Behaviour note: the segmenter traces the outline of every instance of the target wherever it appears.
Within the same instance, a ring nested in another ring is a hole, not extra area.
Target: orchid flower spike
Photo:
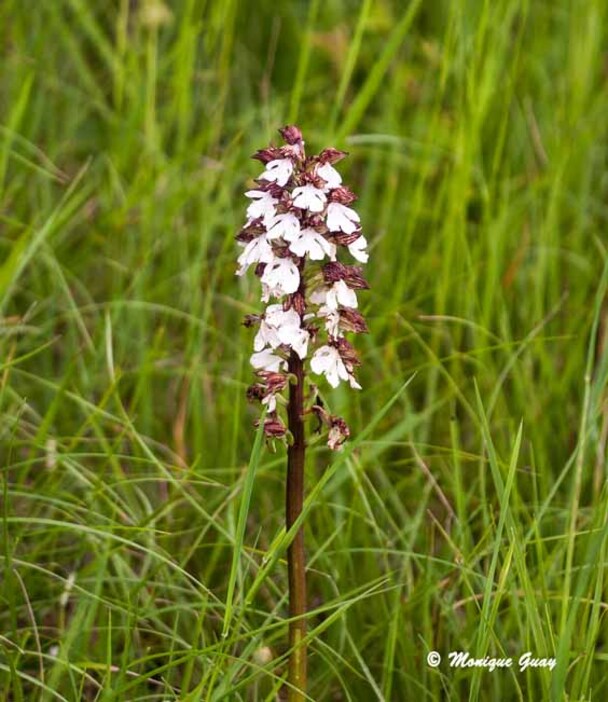
[[[333,166],[348,154],[333,148],[327,148],[317,155],[306,156],[301,131],[294,125],[279,130],[285,143],[281,146],[269,146],[252,156],[263,164],[264,170],[256,180],[257,186],[244,193],[250,202],[245,225],[236,238],[243,250],[238,259],[237,275],[242,276],[252,266],[262,286],[261,300],[268,304],[262,315],[248,315],[245,324],[258,326],[251,362],[259,381],[249,388],[248,397],[265,405],[268,411],[265,427],[267,435],[274,438],[287,436],[287,429],[279,413],[288,404],[282,395],[289,384],[288,368],[290,356],[295,354],[305,365],[313,374],[324,377],[333,388],[344,382],[354,389],[361,389],[354,372],[360,364],[355,350],[344,334],[367,332],[367,325],[359,310],[357,292],[368,287],[362,275],[362,268],[351,262],[366,263],[368,259],[367,240],[362,234],[359,214],[350,206],[357,198],[343,183],[341,175]],[[335,450],[340,449],[350,433],[344,420],[320,411],[313,401],[310,405],[328,431],[328,445]]]

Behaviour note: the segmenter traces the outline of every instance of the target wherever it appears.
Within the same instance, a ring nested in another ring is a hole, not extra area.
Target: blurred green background
[[[257,280],[235,278],[235,235],[245,218],[245,191],[260,167],[248,157],[289,121],[299,124],[312,153],[331,145],[351,152],[339,168],[354,191],[371,252],[366,274],[372,290],[360,297],[372,333],[360,338],[362,392],[324,390],[324,400],[352,426],[351,448],[337,458],[319,444],[309,450],[306,538],[310,570],[310,698],[314,700],[475,700],[606,699],[607,679],[605,555],[607,546],[606,441],[608,436],[606,267],[608,82],[607,5],[600,0],[302,1],[234,0],[4,0],[0,6],[0,414],[1,501],[0,526],[0,700],[275,700],[285,671],[286,579],[282,533],[285,451],[265,450],[257,469],[243,544],[236,529],[258,410],[245,402],[252,333],[240,325],[243,314],[259,311]],[[450,669],[446,661],[450,650],[468,650],[472,656],[557,656],[555,671]],[[230,564],[235,548],[240,561],[228,636],[222,637]],[[425,665],[431,648],[445,657],[436,670]]]

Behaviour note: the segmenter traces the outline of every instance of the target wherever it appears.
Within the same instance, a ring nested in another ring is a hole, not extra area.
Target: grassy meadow
[[[260,170],[249,154],[278,138],[277,127],[296,122],[313,153],[331,145],[351,153],[339,169],[360,198],[357,205],[370,246],[369,291],[360,296],[371,334],[354,339],[362,357],[361,393],[320,383],[326,405],[346,418],[353,433],[346,450],[335,455],[313,437],[308,453],[305,522],[309,588],[309,699],[322,702],[473,700],[608,700],[608,498],[606,445],[608,437],[608,5],[601,0],[290,0],[2,0],[0,18],[0,702],[206,702],[282,700],[288,650],[284,515],[285,451],[281,445],[255,450],[257,409],[245,400],[253,333],[241,325],[243,315],[261,310],[255,277],[235,278],[236,234],[245,219],[245,191]],[[450,668],[449,651],[469,651],[472,657],[514,657],[511,669]],[[555,669],[518,669],[517,660],[526,652],[556,659]],[[438,668],[426,664],[430,650],[444,657]]]

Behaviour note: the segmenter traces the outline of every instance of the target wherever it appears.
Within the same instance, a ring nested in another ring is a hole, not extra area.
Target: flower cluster
[[[251,362],[259,381],[249,388],[248,397],[266,404],[268,412],[265,424],[267,436],[284,437],[287,430],[278,414],[279,406],[286,403],[281,395],[290,382],[288,370],[290,356],[302,360],[310,357],[309,368],[314,374],[323,375],[334,389],[343,381],[360,390],[354,371],[360,363],[353,347],[345,337],[346,332],[367,332],[365,320],[358,311],[357,291],[368,288],[360,266],[338,262],[338,252],[345,250],[356,262],[367,263],[367,242],[361,231],[359,215],[350,206],[357,197],[342,182],[340,174],[333,166],[347,154],[330,147],[315,156],[306,157],[301,131],[293,125],[279,130],[285,142],[284,146],[263,148],[252,157],[264,164],[264,170],[256,181],[257,187],[245,193],[249,200],[246,223],[236,238],[243,250],[239,257],[237,275],[242,276],[252,265],[262,284],[262,301],[268,304],[263,314],[246,316],[245,325],[258,327]],[[314,403],[310,408],[329,429],[329,447],[338,450],[350,433],[343,419],[331,415]]]

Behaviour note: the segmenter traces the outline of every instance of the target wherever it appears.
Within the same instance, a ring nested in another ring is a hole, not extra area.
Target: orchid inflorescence
[[[360,266],[343,264],[337,260],[338,251],[347,250],[351,257],[362,263],[368,262],[367,242],[361,231],[359,215],[349,205],[357,198],[350,189],[342,185],[342,178],[333,165],[348,154],[333,148],[327,148],[318,155],[306,157],[301,131],[293,125],[279,130],[286,144],[279,147],[270,146],[257,152],[253,157],[264,164],[265,170],[256,181],[258,187],[244,193],[251,201],[247,211],[247,222],[236,238],[244,249],[238,259],[239,267],[237,273],[240,277],[253,265],[262,285],[262,302],[269,303],[263,315],[247,315],[244,323],[248,326],[258,325],[251,362],[259,381],[248,389],[248,398],[261,401],[268,409],[264,430],[269,437],[285,437],[288,430],[278,414],[279,406],[285,404],[282,394],[289,383],[288,362],[291,353],[303,360],[310,355],[310,370],[317,375],[324,375],[334,389],[344,380],[353,388],[361,389],[353,373],[360,363],[354,348],[344,336],[345,332],[367,332],[365,319],[358,311],[357,290],[368,288]],[[339,449],[350,433],[345,421],[326,412],[321,403],[316,400],[309,409],[329,428],[328,445],[333,449]]]

